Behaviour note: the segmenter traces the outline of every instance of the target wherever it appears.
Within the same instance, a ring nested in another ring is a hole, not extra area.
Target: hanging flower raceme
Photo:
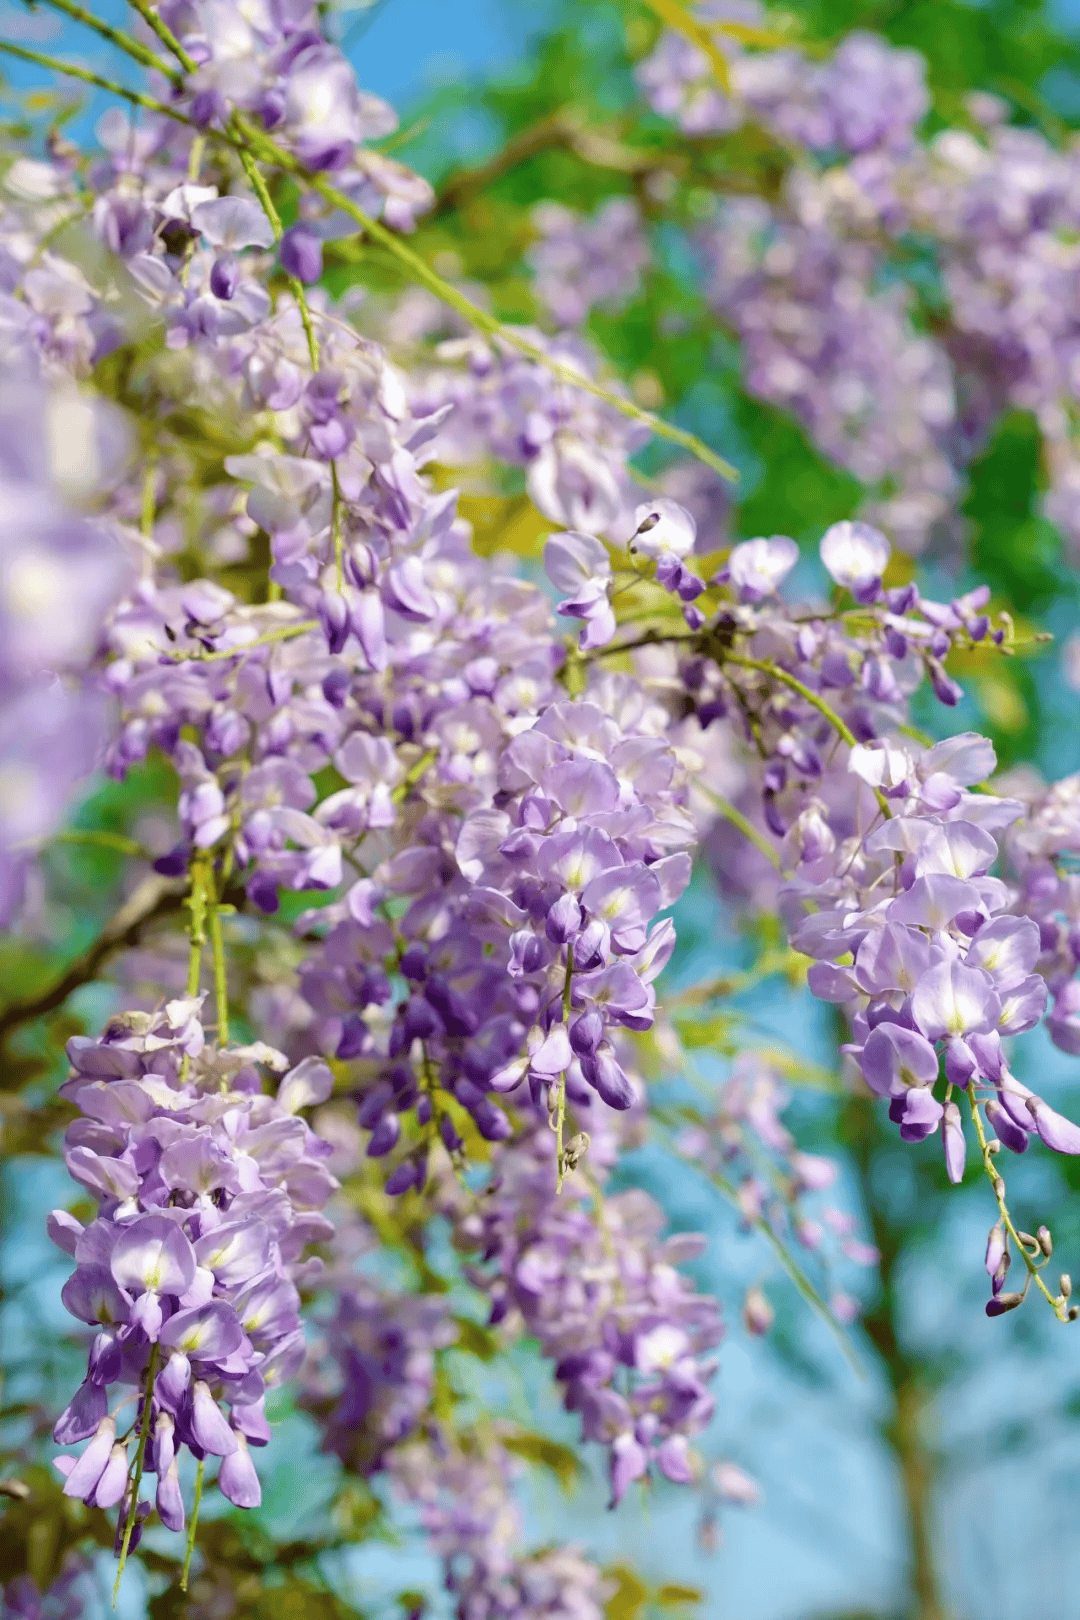
[[[573,1545],[527,1553],[523,1550],[524,1530],[513,1487],[518,1465],[497,1424],[480,1433],[460,1435],[431,1424],[428,1434],[400,1448],[392,1458],[392,1477],[400,1494],[417,1506],[422,1527],[443,1566],[445,1586],[454,1600],[456,1620],[601,1620],[612,1588],[592,1561]]]
[[[218,1457],[220,1490],[239,1507],[256,1506],[262,1493],[249,1448],[266,1444],[265,1393],[294,1377],[305,1355],[298,1288],[318,1274],[322,1262],[303,1258],[308,1247],[333,1233],[321,1209],[337,1183],[324,1164],[331,1148],[314,1136],[298,1111],[328,1096],[333,1078],[322,1060],[307,1059],[287,1072],[287,1060],[265,1045],[216,1049],[205,1045],[198,998],[169,1002],[160,1012],[119,1015],[97,1039],[76,1038],[68,1044],[74,1072],[61,1091],[81,1112],[66,1134],[65,1161],[73,1178],[98,1201],[98,1216],[86,1227],[62,1209],[50,1216],[50,1236],[77,1264],[62,1293],[67,1311],[95,1329],[86,1378],[54,1427],[60,1445],[90,1441],[80,1455],[59,1458],[66,1494],[107,1508],[123,1501],[130,1523],[142,1469],[157,1474],[157,1513],[171,1530],[184,1524],[177,1463],[184,1446],[200,1461]],[[262,1069],[281,1076],[274,1096],[263,1092]]]
[[[690,1442],[708,1425],[716,1406],[708,1385],[717,1365],[709,1353],[721,1340],[722,1326],[716,1300],[695,1293],[677,1267],[701,1253],[705,1241],[693,1233],[663,1239],[664,1213],[643,1191],[604,1195],[571,1180],[558,1201],[551,1198],[554,1144],[544,1123],[499,1150],[494,1184],[477,1208],[464,1208],[457,1223],[457,1243],[479,1253],[468,1274],[492,1298],[492,1322],[519,1321],[526,1334],[537,1338],[563,1389],[565,1408],[580,1415],[583,1438],[606,1446],[614,1507],[632,1482],[655,1469],[675,1483],[688,1483],[696,1477]],[[590,1124],[598,1109],[585,1103],[585,1120]],[[592,1174],[604,1174],[591,1159]]]

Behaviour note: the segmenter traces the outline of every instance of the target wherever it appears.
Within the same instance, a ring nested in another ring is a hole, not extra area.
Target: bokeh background
[[[882,1269],[839,1279],[862,1296],[863,1313],[840,1344],[712,1188],[656,1149],[630,1156],[622,1174],[660,1197],[676,1227],[709,1233],[700,1281],[727,1301],[730,1329],[720,1357],[719,1412],[705,1448],[712,1459],[732,1459],[761,1486],[757,1506],[720,1505],[703,1526],[700,1500],[666,1487],[606,1514],[604,1481],[585,1475],[536,1486],[531,1509],[538,1539],[584,1541],[624,1572],[612,1620],[697,1613],[715,1620],[1032,1620],[1080,1614],[1080,1380],[1076,1334],[1034,1310],[987,1322],[979,1260],[990,1213],[981,1183],[948,1188],[934,1141],[904,1150],[878,1117],[822,1087],[800,1087],[787,1118],[808,1150],[843,1141],[845,1197],[882,1253]],[[596,0],[377,0],[344,13],[341,28],[362,84],[400,109],[403,137],[395,153],[445,192],[554,110],[570,105],[596,121],[617,118],[634,96],[626,59],[626,29],[648,25],[647,13]],[[970,472],[967,553],[920,565],[949,592],[982,578],[1032,626],[1053,632],[1053,644],[971,689],[959,720],[992,732],[1005,765],[1032,764],[1050,778],[1080,768],[1079,700],[1069,642],[1079,622],[1080,583],[1052,529],[1037,517],[1040,453],[1029,422],[1008,418]],[[656,354],[657,301],[677,297],[693,311],[693,274],[672,243],[666,272],[623,314],[594,316],[591,334],[621,374],[657,373],[667,414],[701,435],[741,471],[730,522],[732,538],[786,532],[807,545],[854,506],[852,480],[813,450],[794,423],[745,395],[733,346],[698,313],[690,342]],[[810,37],[828,41],[861,26],[923,51],[943,115],[970,89],[987,89],[1008,99],[1014,116],[1065,141],[1080,122],[1080,3],[1041,6],[1032,0],[894,0],[874,5],[816,0],[797,11]],[[67,1265],[44,1240],[43,1212],[65,1197],[63,1169],[24,1144],[3,1166],[0,1350],[5,1375],[3,1440],[16,1440],[24,1412],[66,1386],[76,1359],[58,1296]],[[546,150],[497,179],[467,207],[421,227],[420,250],[464,278],[489,283],[495,309],[509,319],[528,313],[516,266],[528,209],[546,196],[586,209],[622,187],[618,174],[593,172],[564,151]],[[266,1502],[245,1532],[301,1537],[317,1519],[335,1483],[303,1416],[286,1412],[271,1446]],[[365,1542],[336,1561],[333,1579],[365,1615],[400,1615],[403,1589],[425,1593],[439,1613],[438,1572],[399,1513],[394,1537]],[[733,1038],[777,1043],[829,1073],[837,1035],[828,1010],[777,978],[732,1001]],[[66,873],[86,896],[44,939],[5,946],[3,995],[13,997],[92,937],[110,875],[91,855],[68,853]],[[758,950],[704,879],[680,906],[677,974],[689,979],[746,966]],[[1053,1216],[1058,1253],[1080,1271],[1080,1177],[1069,1162],[1034,1153],[1014,1169],[1010,1187],[1022,1226]],[[526,1349],[503,1379],[464,1357],[458,1376],[476,1403],[521,1417],[566,1443],[574,1436]],[[1027,1038],[1022,1074],[1066,1111],[1080,1103],[1080,1062],[1055,1051],[1040,1031]],[[7,4],[0,12],[0,35],[94,61],[94,52],[48,14]],[[764,1344],[741,1329],[738,1302],[751,1283],[767,1286],[778,1320]],[[70,1023],[95,1024],[113,1005],[108,986],[87,986],[65,1011]],[[51,1083],[47,1042],[56,1030],[28,1035],[13,1061],[37,1064],[35,1086]],[[134,1571],[120,1601],[125,1620],[147,1613],[148,1591]],[[720,1032],[697,1053],[704,1075],[723,1071]],[[89,133],[102,104],[91,99],[71,121],[77,135]],[[92,818],[112,814],[111,788],[80,812]],[[30,69],[11,78],[20,91],[47,81]]]

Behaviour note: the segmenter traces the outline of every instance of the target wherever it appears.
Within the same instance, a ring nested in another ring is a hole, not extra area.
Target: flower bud
[[[743,1301],[743,1321],[748,1331],[756,1336],[764,1336],[771,1328],[774,1318],[774,1310],[762,1291],[755,1286],[748,1290]]]
[[[997,1270],[1006,1251],[1004,1226],[998,1223],[991,1227],[988,1237],[985,1255],[985,1268],[989,1276],[993,1276]]]
[[[317,281],[322,273],[322,243],[311,229],[301,224],[292,227],[283,235],[279,248],[280,261],[285,272],[306,285]]]
[[[239,268],[235,257],[230,254],[222,254],[215,260],[210,273],[210,287],[213,295],[224,301],[233,299],[239,280]]]

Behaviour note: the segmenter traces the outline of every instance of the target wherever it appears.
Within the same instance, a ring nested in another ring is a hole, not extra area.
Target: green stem
[[[307,620],[266,632],[250,641],[236,647],[196,652],[182,652],[161,655],[165,661],[171,663],[218,661],[241,657],[257,647],[291,639],[319,628],[319,620]]]
[[[155,458],[152,454],[148,459],[144,473],[140,517],[140,531],[146,538],[152,538],[154,527],[158,466]]]
[[[564,1133],[566,1109],[566,1070],[560,1074],[557,1097],[555,1126],[557,1155],[557,1179],[556,1194],[560,1193],[566,1173],[564,1146]],[[571,1008],[572,980],[574,968],[573,946],[571,942],[567,947],[566,969],[562,997],[563,1024],[568,1034]]]
[[[779,854],[757,827],[724,796],[714,791],[698,781],[694,785],[724,817],[743,834],[777,871],[781,871],[781,862]]]
[[[339,476],[335,461],[330,462],[332,489],[332,538],[336,572],[336,586],[339,593],[344,591],[344,549],[341,516],[342,508]]]
[[[229,1008],[227,974],[220,908],[215,900],[211,900],[209,908],[209,924],[212,947],[217,1023],[218,1046],[223,1047],[229,1042]]]
[[[760,672],[784,684],[799,695],[827,720],[843,741],[851,748],[858,746],[856,738],[840,715],[813,690],[781,666],[763,661],[725,652],[719,661],[723,664],[731,664]],[[879,789],[874,789],[875,796],[884,815],[889,819],[892,815],[892,811],[885,797]]]
[[[202,1497],[205,1463],[200,1459],[197,1469],[195,1487],[184,1562],[180,1582],[180,1591],[187,1593],[190,1569],[195,1545],[198,1520]]]
[[[450,305],[473,328],[502,343],[548,370],[558,380],[601,400],[621,414],[648,427],[653,434],[686,450],[727,481],[738,482],[738,470],[713,451],[698,437],[654,415],[574,369],[556,362],[543,350],[487,314],[436,273],[392,232],[366,215],[343,193],[317,177],[306,177],[311,185],[325,200],[342,209],[376,241],[390,251],[407,269],[414,279],[434,293],[442,302]]]
[[[144,860],[150,859],[150,853],[134,839],[107,831],[71,829],[55,835],[55,842],[76,845],[88,845],[104,848],[134,858]]]
[[[146,1376],[143,1410],[133,1472],[131,1490],[131,1503],[126,1522],[119,1557],[119,1563],[112,1595],[112,1609],[116,1608],[121,1583],[136,1519],[146,1449],[149,1433],[153,1391],[159,1353],[159,1346],[155,1343],[151,1347]]]
[[[326,201],[343,212],[406,267],[412,277],[458,313],[471,327],[536,363],[566,385],[596,397],[621,414],[648,427],[651,433],[688,451],[726,480],[738,481],[738,471],[694,435],[668,423],[578,371],[554,360],[549,354],[478,307],[432,269],[393,233],[363,212],[352,199],[318,175],[309,173],[289,152],[236,116],[235,120],[249,146],[285,172],[306,183]],[[103,89],[123,99],[192,128],[198,128],[190,117],[169,105],[60,60],[0,40],[0,51]],[[227,131],[209,130],[207,136],[240,152],[245,149],[242,141]],[[130,0],[149,23],[155,15],[139,0]],[[164,39],[171,37],[161,24],[154,29]],[[188,63],[185,53],[177,59]]]
[[[438,756],[436,749],[428,749],[415,763],[403,779],[392,791],[391,798],[394,803],[401,803],[407,796],[412,787],[420,780]]]
[[[188,74],[197,72],[197,65],[168,27],[145,0],[128,0],[132,6]]]
[[[706,1172],[709,1180],[756,1232],[766,1239],[798,1291],[830,1328],[853,1371],[864,1381],[867,1375],[865,1367],[858,1358],[851,1339],[811,1280],[802,1269],[781,1238],[762,1216],[747,1216],[740,1201],[737,1187],[720,1172]],[[699,1161],[689,1160],[696,1170],[701,1168]]]
[[[1040,1273],[1040,1269],[1016,1229],[1005,1201],[1005,1183],[993,1161],[973,1083],[969,1083],[967,1090],[969,1106],[975,1128],[985,1172],[992,1185],[1001,1221],[1024,1261],[1029,1281],[1033,1280],[1061,1322],[1068,1321],[1068,1308],[1065,1299],[1053,1296]]]
[[[160,73],[178,87],[183,82],[180,74],[134,38],[96,18],[72,0],[45,0],[46,4],[88,27],[107,40],[143,66]]]
[[[679,33],[708,58],[719,86],[726,94],[731,92],[731,77],[727,61],[712,38],[709,29],[676,0],[645,0],[645,4],[669,28]]]
[[[280,242],[284,229],[282,220],[263,176],[250,152],[243,143],[242,127],[235,117],[232,122],[237,132],[238,149],[242,164],[274,233],[275,242]],[[319,367],[319,348],[304,287],[296,276],[287,273],[288,285],[299,308],[313,370],[317,371]]]
[[[191,870],[190,917],[190,942],[187,993],[191,998],[200,994],[201,957],[206,935],[207,903],[207,862],[205,856],[199,854],[193,862]]]
[[[44,68],[52,73],[71,78],[104,90],[121,98],[136,106],[172,117],[177,121],[194,128],[193,121],[154,98],[129,89],[88,70],[4,40],[0,40],[0,51],[21,60]]]
[[[583,662],[629,652],[651,646],[690,643],[701,644],[701,633],[685,631],[668,632],[658,627],[649,630],[633,640],[620,643],[610,643],[604,646],[590,650],[581,655]],[[632,621],[622,619],[619,623],[627,623]]]

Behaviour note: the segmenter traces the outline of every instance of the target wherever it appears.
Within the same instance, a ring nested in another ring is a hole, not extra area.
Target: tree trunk
[[[903,1252],[904,1228],[894,1226],[874,1194],[871,1174],[878,1137],[878,1123],[872,1102],[853,1098],[845,1112],[845,1132],[859,1172],[874,1240],[881,1254],[881,1294],[861,1321],[883,1364],[893,1392],[894,1410],[881,1432],[896,1458],[906,1513],[910,1552],[909,1578],[910,1593],[905,1620],[948,1620],[935,1569],[932,1529],[932,1502],[935,1468],[934,1454],[926,1442],[924,1421],[935,1395],[932,1377],[905,1350],[898,1332],[897,1268]]]

